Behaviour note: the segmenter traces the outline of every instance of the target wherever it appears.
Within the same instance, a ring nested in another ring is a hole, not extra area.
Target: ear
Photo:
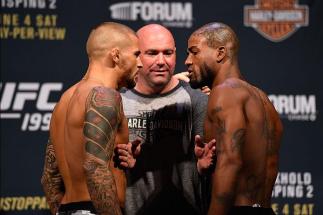
[[[113,64],[117,64],[118,65],[120,61],[120,52],[119,48],[113,48],[110,53],[112,58],[112,61],[115,63]]]
[[[217,49],[216,55],[216,59],[219,64],[223,59],[224,59],[227,54],[227,50],[225,46],[219,46]]]

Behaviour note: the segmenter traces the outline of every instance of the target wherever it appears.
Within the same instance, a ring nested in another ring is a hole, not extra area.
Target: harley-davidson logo
[[[308,22],[309,12],[308,6],[304,5],[298,5],[298,0],[256,0],[256,4],[253,6],[244,6],[244,25],[253,27],[259,33],[266,38],[274,42],[279,42],[287,38],[293,34],[297,29],[303,26],[308,26]]]

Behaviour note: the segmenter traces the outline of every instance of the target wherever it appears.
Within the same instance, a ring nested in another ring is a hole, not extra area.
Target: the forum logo
[[[315,121],[317,117],[316,99],[315,95],[268,95],[269,98],[275,107],[275,108],[282,118],[285,118],[291,121]]]
[[[132,21],[136,21],[141,20],[147,22],[151,22],[160,23],[165,26],[169,27],[188,28],[192,28],[193,14],[193,7],[191,2],[141,2],[136,1],[132,2],[123,2],[114,4],[110,6],[111,18],[117,20]]]

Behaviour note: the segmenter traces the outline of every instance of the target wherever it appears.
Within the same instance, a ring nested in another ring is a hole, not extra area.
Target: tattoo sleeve
[[[238,181],[238,175],[242,165],[241,154],[245,140],[245,134],[246,134],[244,114],[241,107],[237,104],[232,105],[228,102],[223,106],[218,104],[217,103],[212,113],[212,117],[214,120],[216,130],[217,150],[217,159],[215,171],[213,176],[212,199],[209,214],[227,214],[234,203]]]
[[[53,145],[49,139],[46,149],[45,163],[42,176],[41,181],[46,197],[48,203],[50,207],[51,213],[54,214],[57,212],[59,207],[65,191],[64,188],[64,184],[60,173],[58,167]]]
[[[88,189],[90,194],[91,199],[98,213],[104,215],[110,215],[121,214],[121,212],[118,200],[115,181],[111,171],[109,168],[109,162],[112,156],[114,148],[116,132],[120,122],[120,108],[121,98],[119,94],[114,90],[102,87],[97,87],[92,89],[87,99],[86,106],[86,113],[83,133],[84,133],[86,139],[85,148],[86,156],[84,165]]]

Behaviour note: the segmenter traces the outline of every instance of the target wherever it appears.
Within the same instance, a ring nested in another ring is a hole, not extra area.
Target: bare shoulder
[[[61,96],[59,100],[55,106],[54,110],[53,111],[53,116],[57,115],[61,115],[65,112],[69,102],[72,97],[74,93],[76,88],[77,88],[77,84],[76,84],[72,86],[65,91],[64,92]]]
[[[93,116],[100,116],[109,121],[110,125],[119,125],[123,117],[122,100],[120,93],[114,89],[101,86],[96,86],[92,88],[88,94],[85,105],[86,121],[91,121],[97,118]]]
[[[246,82],[236,78],[229,78],[231,79],[227,79],[222,83],[213,88],[209,97],[210,103],[217,105],[228,106],[230,106],[244,103],[246,99],[247,99],[249,95],[247,86]]]
[[[101,86],[96,86],[91,89],[87,97],[86,107],[87,106],[95,105],[97,107],[111,106],[120,105],[120,103],[122,99],[120,93],[114,89]]]

